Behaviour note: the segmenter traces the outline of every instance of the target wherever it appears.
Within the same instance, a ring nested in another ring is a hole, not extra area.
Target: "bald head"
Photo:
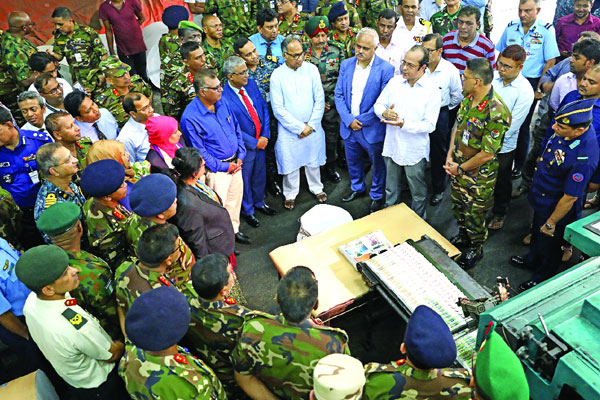
[[[205,28],[205,27],[220,21],[218,17],[214,15],[208,15],[204,16],[201,23],[202,23],[202,27]]]
[[[8,21],[9,27],[19,27],[26,23],[30,21],[30,18],[28,14],[22,11],[13,11],[8,14]]]

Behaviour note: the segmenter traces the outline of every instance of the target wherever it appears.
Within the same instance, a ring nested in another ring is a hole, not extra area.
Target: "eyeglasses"
[[[32,27],[36,25],[36,23],[34,22],[30,22],[26,24],[24,24],[17,28]]]
[[[474,79],[477,80],[481,78],[473,77],[467,77],[463,74],[462,76],[461,74],[461,81],[463,82],[470,79]]]
[[[148,112],[152,107],[151,103],[148,103],[147,105],[139,109],[136,109],[137,112]]]
[[[185,253],[185,244],[182,239],[181,237],[178,237],[176,246],[173,251],[173,253],[174,253],[179,250],[181,254],[182,253]]]
[[[51,89],[44,93],[48,94],[57,95],[62,93],[62,87],[63,87],[62,83],[59,82],[55,88]]]
[[[249,75],[249,71],[247,69],[241,72],[233,72],[230,74],[244,76]]]
[[[497,67],[498,71],[500,69],[504,69],[508,71],[509,71],[515,68],[514,67],[503,63],[499,61],[496,62]]]
[[[305,54],[304,51],[302,52],[297,54],[293,54],[286,52],[284,53],[293,59],[298,60],[300,60],[304,55]]]
[[[71,155],[69,155],[69,158],[65,161],[54,166],[56,166],[57,167],[62,165],[69,164],[78,163],[78,159],[75,157]]]
[[[219,84],[218,86],[212,87],[204,87],[201,89],[206,90],[211,90],[219,92],[219,91],[223,91],[223,86]]]
[[[405,61],[402,62],[402,67],[406,67],[408,69],[413,69],[418,67],[419,66]]]

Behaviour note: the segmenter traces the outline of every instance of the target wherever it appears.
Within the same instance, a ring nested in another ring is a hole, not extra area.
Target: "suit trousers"
[[[425,219],[426,209],[427,185],[426,186],[425,173],[426,159],[422,158],[420,161],[413,165],[407,166],[401,166],[397,164],[389,157],[384,157],[385,161],[387,178],[385,193],[386,193],[386,201],[385,206],[389,207],[399,203],[401,199],[401,179],[403,170],[405,172],[412,198],[411,209],[421,217]]]
[[[240,214],[244,188],[242,173],[238,172],[232,175],[225,172],[218,172],[214,173],[209,171],[206,175],[206,184],[217,193],[223,202],[223,206],[229,213],[233,227],[234,233],[239,232],[240,218]]]
[[[447,106],[441,107],[435,130],[430,135],[430,167],[432,190],[433,194],[440,194],[444,192],[447,186],[449,180],[448,176],[443,167],[446,161],[448,151],[451,137],[451,129],[449,119],[449,110]]]
[[[345,152],[351,184],[351,190],[357,192],[361,193],[366,191],[364,163],[364,154],[366,153],[372,165],[372,181],[371,188],[369,193],[372,200],[379,200],[383,197],[385,192],[386,172],[386,167],[384,159],[382,155],[383,147],[383,141],[378,143],[369,143],[365,138],[361,129],[357,131],[352,131],[348,137],[344,141]]]
[[[300,168],[288,174],[283,176],[283,193],[286,200],[294,200],[299,193],[300,183]],[[323,192],[323,186],[320,175],[320,167],[311,167],[305,166],[304,168],[310,192],[315,195]]]
[[[529,266],[537,268],[530,279],[539,283],[555,275],[558,271],[561,263],[563,238],[566,224],[556,225],[553,238],[540,232],[541,226],[546,223],[549,213],[540,213],[534,210],[533,222],[531,229],[531,241],[528,254],[524,259]]]
[[[254,215],[254,207],[261,207],[265,205],[266,169],[265,150],[247,149],[242,170],[243,186],[244,184],[241,210],[243,215]]]

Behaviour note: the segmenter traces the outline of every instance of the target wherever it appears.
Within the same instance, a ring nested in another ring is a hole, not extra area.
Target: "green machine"
[[[495,322],[495,329],[506,341],[523,363],[530,389],[530,395],[532,400],[600,400],[600,258],[592,258],[517,296],[481,314],[478,328],[477,345],[481,344],[486,328],[491,321]]]
[[[600,256],[600,212],[597,212],[586,217],[567,225],[564,234],[564,239],[579,249],[585,254],[591,256]]]

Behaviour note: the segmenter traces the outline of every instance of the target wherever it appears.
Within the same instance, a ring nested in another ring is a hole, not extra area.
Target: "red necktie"
[[[251,103],[249,98],[246,95],[243,90],[244,89],[240,89],[239,92],[245,105],[247,108],[251,118],[255,126],[256,132],[256,140],[257,138],[258,140],[261,129],[261,124],[259,118],[255,109]]]

